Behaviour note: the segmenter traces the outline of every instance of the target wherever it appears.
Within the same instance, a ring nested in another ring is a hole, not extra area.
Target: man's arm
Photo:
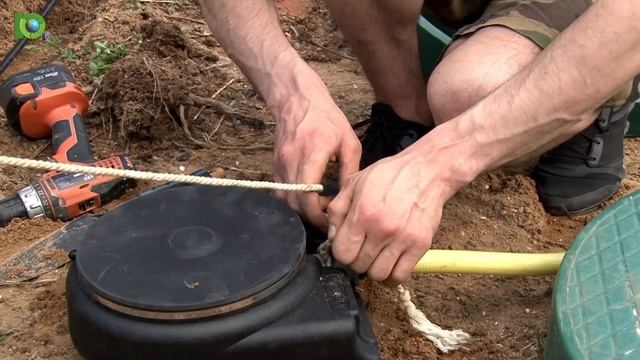
[[[360,144],[347,119],[333,101],[329,92],[320,78],[300,57],[288,42],[279,25],[274,0],[200,0],[205,18],[216,38],[232,59],[241,69],[264,99],[277,122],[274,167],[275,178],[279,181],[305,183],[320,183],[327,164],[333,158],[340,160],[340,173],[343,180],[349,175],[357,172],[360,155]],[[327,222],[324,210],[326,203],[315,193],[280,193],[280,197],[286,197],[289,204],[318,226],[326,227]]]
[[[312,72],[288,42],[279,25],[275,6],[273,1],[266,0],[256,1],[230,0],[201,0],[201,6],[205,17],[214,35],[231,58],[242,70],[270,106],[277,110],[276,117],[282,117],[282,108],[287,96],[297,92],[296,78],[300,70],[306,73]]]
[[[557,144],[586,127],[595,117],[597,108],[618,89],[640,71],[640,1],[600,0],[564,32],[529,65],[484,99],[461,115],[436,128],[420,140],[396,156],[382,160],[354,176],[329,206],[329,237],[333,239],[333,253],[338,260],[376,280],[392,279],[399,282],[407,279],[416,263],[429,247],[439,224],[444,203],[459,189],[481,173],[543,148]]]

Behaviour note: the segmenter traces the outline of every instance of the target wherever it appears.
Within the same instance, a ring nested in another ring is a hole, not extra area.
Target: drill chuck
[[[0,226],[4,227],[10,223],[13,218],[36,218],[45,215],[45,208],[34,186],[30,185],[20,190],[13,196],[0,201]]]
[[[34,186],[30,185],[18,191],[17,194],[22,201],[26,209],[29,218],[35,218],[45,215],[45,210],[44,205]]]

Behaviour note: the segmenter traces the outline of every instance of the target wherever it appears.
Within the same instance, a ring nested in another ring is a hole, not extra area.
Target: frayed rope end
[[[428,339],[440,350],[445,353],[465,347],[461,346],[471,341],[471,336],[462,330],[445,330],[429,321],[423,312],[416,308],[415,304],[411,300],[410,292],[401,285],[398,285],[397,289],[399,293],[400,300],[409,317],[410,322],[413,327]]]

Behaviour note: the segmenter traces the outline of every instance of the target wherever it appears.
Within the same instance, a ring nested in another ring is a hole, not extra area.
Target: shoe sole
[[[600,205],[613,197],[619,190],[620,183],[619,182],[614,186],[608,186],[588,194],[582,195],[582,197],[590,198],[591,201],[586,201],[589,205],[575,209],[569,210],[566,205],[562,204],[568,202],[568,199],[554,198],[540,199],[546,211],[550,214],[556,216],[575,216],[588,214],[596,210]],[[577,200],[575,198],[571,200]]]

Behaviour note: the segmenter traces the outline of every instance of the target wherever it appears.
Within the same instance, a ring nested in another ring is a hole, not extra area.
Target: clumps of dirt
[[[176,53],[183,53],[188,49],[186,40],[180,28],[175,24],[165,22],[158,19],[153,19],[142,23],[141,28],[143,39],[143,47],[155,52],[162,57],[167,57],[176,55]]]
[[[47,287],[41,291],[29,305],[29,309],[36,322],[43,327],[53,331],[46,331],[40,334],[43,338],[53,335],[57,335],[61,336],[67,334],[67,323],[66,325],[67,312],[65,294],[65,281],[63,277],[53,282],[52,286]]]
[[[188,80],[180,75],[186,73],[186,68],[178,67],[174,64],[159,61],[156,55],[148,52],[141,52],[126,57],[118,61],[105,75],[102,80],[102,91],[104,104],[112,116],[113,121],[117,124],[119,137],[124,141],[138,140],[151,141],[168,136],[177,129],[178,116],[177,111],[180,105],[187,102],[189,90],[187,84]]]
[[[2,344],[7,351],[11,353],[11,358],[28,359],[53,358],[68,358],[74,351],[68,334],[66,302],[65,297],[65,282],[63,277],[56,281],[34,290],[35,294],[24,299],[29,302],[24,308],[25,316],[22,327],[16,329],[15,334],[5,339]],[[16,301],[24,295],[22,289],[13,293],[12,301]]]
[[[199,64],[211,65],[219,60],[218,56],[213,51],[186,37],[180,27],[175,24],[157,18],[153,18],[141,23],[142,40],[139,48],[114,64],[104,77],[101,84],[103,105],[110,113],[118,126],[119,137],[125,142],[135,140],[151,141],[166,138],[180,128],[181,123],[179,111],[180,106],[191,104],[189,96],[203,81]]]
[[[292,45],[298,52],[304,60],[308,61],[327,62],[339,62],[342,58],[355,59],[349,53],[349,49],[346,41],[337,28],[328,10],[323,6],[314,5],[310,11],[315,15],[311,16],[300,17],[289,14],[283,14],[281,17],[283,31],[290,38]]]
[[[14,219],[10,224],[5,227],[0,228],[0,242],[3,246],[0,249],[0,259],[4,259],[42,237],[58,229],[62,224],[58,222],[43,218],[35,219]]]
[[[563,230],[559,232],[556,223],[557,219],[547,214],[539,201],[534,181],[525,175],[525,169],[503,169],[481,176],[454,196],[445,206],[440,228],[433,241],[433,248],[505,251],[519,251],[552,250],[567,246],[563,241],[572,238]],[[575,223],[577,229],[580,224],[584,224],[584,219],[577,219],[566,222]]]
[[[491,181],[487,198],[492,204],[490,210],[495,215],[500,215],[502,219],[511,224],[515,224],[533,236],[537,240],[542,233],[542,229],[546,224],[546,215],[543,206],[539,201],[535,183],[531,178],[520,174],[508,177],[498,177],[495,172],[488,176]]]
[[[66,1],[61,1],[55,6],[47,20],[47,27],[52,27],[56,29],[55,34],[56,36],[67,35],[71,35],[75,34],[89,22],[95,18],[98,12],[98,8],[102,3],[102,1],[96,0],[64,0]]]
[[[186,59],[191,59],[195,58],[210,63],[216,63],[220,58],[208,48],[186,37],[182,30],[177,24],[164,21],[157,18],[147,20],[141,24],[140,28],[142,35],[142,48],[154,52],[163,59],[169,57],[177,56]]]

